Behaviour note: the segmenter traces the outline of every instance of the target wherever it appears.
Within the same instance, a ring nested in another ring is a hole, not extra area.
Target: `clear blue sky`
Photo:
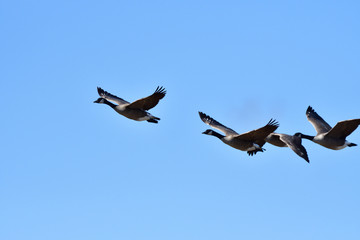
[[[289,149],[265,145],[267,151],[250,158],[246,153],[229,147],[213,137],[200,134],[209,127],[199,119],[197,111],[201,111],[241,133],[263,126],[272,117],[281,122],[277,132],[292,134],[299,131],[310,135],[316,133],[304,114],[310,104],[331,126],[342,120],[360,117],[360,67],[360,3],[356,1],[168,1],[14,1],[0,2],[0,53],[2,95],[0,183],[0,239],[52,240],[107,239],[145,240],[286,239],[358,239],[360,232],[360,174],[360,146],[335,152],[303,139],[312,163],[308,164]],[[132,121],[117,114],[109,107],[92,103],[97,97],[97,85],[129,101],[150,95],[157,86],[164,86],[169,93],[150,113],[161,118],[159,124]],[[360,145],[360,128],[347,139]]]

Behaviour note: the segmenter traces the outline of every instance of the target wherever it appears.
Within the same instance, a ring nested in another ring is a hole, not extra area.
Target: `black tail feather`
[[[150,119],[146,121],[149,121],[147,122],[157,123],[159,122],[157,121],[161,119]]]

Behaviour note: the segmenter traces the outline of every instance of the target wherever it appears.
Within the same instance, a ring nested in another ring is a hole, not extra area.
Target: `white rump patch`
[[[151,117],[150,116],[146,116],[144,117],[138,118],[137,121],[143,121],[151,119]]]

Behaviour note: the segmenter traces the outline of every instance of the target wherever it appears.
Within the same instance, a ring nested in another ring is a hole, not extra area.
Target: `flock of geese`
[[[346,141],[346,137],[352,133],[357,128],[360,123],[360,119],[354,119],[341,121],[332,127],[309,106],[306,111],[307,120],[313,125],[317,133],[315,136],[306,135],[299,132],[291,135],[274,132],[280,126],[277,121],[272,119],[264,126],[255,130],[240,134],[230,128],[225,126],[211,117],[202,112],[199,112],[200,119],[206,124],[217,130],[221,131],[224,135],[210,129],[203,132],[203,134],[211,135],[216,137],[226,144],[236,149],[247,152],[251,156],[255,155],[258,151],[262,152],[266,149],[263,148],[265,142],[280,147],[288,147],[294,151],[299,156],[309,162],[308,154],[302,143],[302,137],[329,149],[338,150],[348,147],[357,146],[356,144]],[[111,107],[118,113],[130,119],[138,121],[146,121],[154,123],[158,123],[160,118],[154,116],[147,111],[156,106],[161,99],[165,97],[166,91],[164,87],[157,87],[154,93],[147,97],[139,99],[131,103],[108,92],[98,86],[97,90],[100,97],[93,103],[105,104]]]

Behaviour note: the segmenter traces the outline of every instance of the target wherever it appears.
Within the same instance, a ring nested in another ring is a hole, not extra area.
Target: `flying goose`
[[[277,133],[270,133],[265,139],[257,141],[256,143],[261,147],[267,142],[278,147],[288,147],[291,149],[298,155],[304,159],[309,163],[309,159],[307,153],[307,152],[303,145],[301,144],[302,140],[298,133],[294,135],[283,134]],[[252,156],[253,155],[259,150],[255,150],[253,151],[249,151],[248,154]]]
[[[165,88],[161,87],[157,87],[154,93],[148,97],[142,98],[131,103],[130,103],[125,100],[114,95],[106,91],[99,87],[97,87],[97,91],[100,96],[94,103],[106,104],[114,109],[118,113],[130,119],[138,121],[142,121],[146,120],[146,121],[154,123],[158,123],[159,118],[152,115],[146,111],[154,107],[158,104],[159,100],[165,96],[166,92]],[[115,102],[116,104],[112,103]]]
[[[212,127],[225,133],[225,136],[210,129],[203,132],[203,134],[211,135],[216,137],[226,144],[232,147],[242,151],[253,151],[255,150],[263,152],[265,149],[254,142],[263,139],[268,135],[273,132],[278,128],[279,124],[275,120],[271,119],[268,124],[261,128],[241,134],[239,134],[233,130],[223,125],[209,116],[199,111],[199,116],[204,123]]]
[[[357,144],[351,143],[346,140],[346,137],[352,133],[356,129],[360,123],[360,119],[354,119],[341,121],[336,124],[333,128],[326,122],[325,122],[323,118],[318,115],[310,105],[307,109],[306,114],[308,120],[313,126],[317,132],[317,136],[311,136],[300,133],[296,134],[302,138],[310,140],[327,148],[335,150],[339,150],[344,148],[348,146],[348,147],[357,146]]]

